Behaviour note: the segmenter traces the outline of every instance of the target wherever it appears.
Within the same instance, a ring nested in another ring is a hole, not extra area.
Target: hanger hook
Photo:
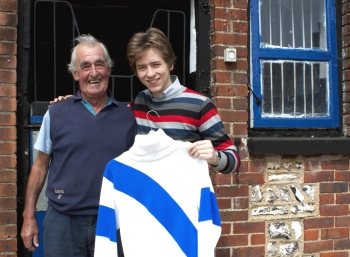
[[[158,117],[160,117],[158,113],[154,110],[149,110],[146,114],[146,118],[149,126],[151,129],[150,130],[154,129],[153,128],[151,123],[149,119],[148,120],[148,116],[150,112],[154,112]]]

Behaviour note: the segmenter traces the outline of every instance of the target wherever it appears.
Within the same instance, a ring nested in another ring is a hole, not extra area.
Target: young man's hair
[[[71,60],[69,64],[68,65],[68,70],[69,72],[73,72],[77,71],[76,60],[76,52],[78,47],[82,45],[86,45],[92,47],[99,45],[101,46],[103,50],[106,63],[110,71],[113,66],[113,62],[109,55],[108,51],[105,45],[101,42],[92,36],[88,34],[82,34],[74,39],[74,42],[76,42],[76,46],[72,48],[71,53]]]
[[[127,46],[127,56],[131,70],[136,74],[136,61],[142,58],[146,50],[153,48],[158,50],[166,63],[168,67],[170,67],[175,64],[176,58],[171,44],[165,34],[160,30],[156,28],[150,28],[145,31],[147,32],[142,32],[136,33],[131,37]]]

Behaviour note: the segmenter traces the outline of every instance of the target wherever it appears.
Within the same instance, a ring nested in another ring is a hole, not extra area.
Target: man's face
[[[80,45],[76,50],[76,63],[77,69],[75,72],[71,72],[75,80],[80,82],[79,83],[80,88],[83,98],[87,100],[99,98],[105,95],[108,87],[108,81],[110,70],[107,65],[107,64],[102,47],[99,45],[92,46],[86,45]]]
[[[136,67],[136,71],[137,75],[140,80],[150,91],[155,98],[159,97],[172,83],[170,76],[170,72],[173,68],[173,64],[169,68],[161,55],[158,49],[152,48],[148,48],[150,49],[146,50],[142,58],[136,61],[135,65]]]

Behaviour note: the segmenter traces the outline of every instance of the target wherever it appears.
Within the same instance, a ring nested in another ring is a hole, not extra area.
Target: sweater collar
[[[154,161],[163,158],[176,150],[178,146],[177,141],[173,140],[173,139],[166,135],[162,129],[158,129],[157,131],[151,131],[145,135],[137,134],[135,140],[134,144],[128,152],[131,159],[138,161]]]

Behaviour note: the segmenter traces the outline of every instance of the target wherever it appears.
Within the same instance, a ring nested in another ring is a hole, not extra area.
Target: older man
[[[82,35],[75,40],[79,43],[72,49],[71,62],[68,66],[75,80],[79,82],[79,91],[72,97],[67,100],[50,106],[44,118],[35,147],[39,152],[29,176],[26,194],[25,209],[23,213],[24,221],[21,234],[25,247],[30,251],[34,251],[38,244],[38,229],[35,217],[35,205],[48,173],[48,181],[46,193],[49,200],[48,208],[44,222],[44,257],[81,256],[93,256],[96,222],[103,171],[108,161],[132,147],[137,130],[135,119],[130,109],[114,100],[107,92],[109,75],[113,64],[106,48],[103,44],[90,35]]]

